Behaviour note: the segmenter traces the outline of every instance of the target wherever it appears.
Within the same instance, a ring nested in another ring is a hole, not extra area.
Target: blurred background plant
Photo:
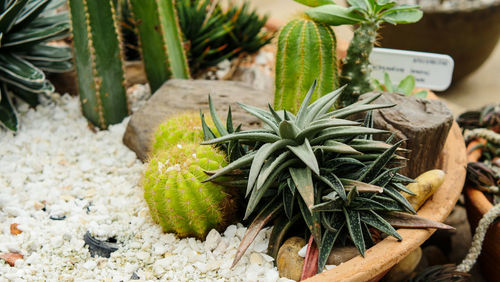
[[[183,34],[184,44],[187,54],[191,74],[195,77],[208,67],[214,66],[226,59],[230,59],[245,53],[250,54],[257,52],[263,46],[271,42],[274,33],[267,31],[264,27],[267,21],[267,16],[261,16],[254,10],[250,8],[250,2],[245,2],[240,5],[231,4],[224,10],[219,0],[181,0],[176,2],[176,7],[180,28]],[[137,60],[140,56],[138,50],[136,27],[129,4],[129,0],[113,0],[117,2],[118,12],[125,52],[127,60]]]
[[[406,96],[411,96],[419,98],[427,98],[427,91],[423,90],[419,91],[415,93],[415,78],[413,75],[409,75],[402,79],[398,84],[394,84],[390,78],[389,74],[385,72],[384,77],[384,81],[382,82],[376,79],[373,79],[374,90],[396,93],[404,94]]]
[[[56,73],[69,71],[73,68],[72,61],[72,53],[69,47],[47,43],[67,37],[70,33],[69,16],[67,12],[58,12],[57,8],[64,4],[65,0],[13,0],[11,1],[0,1],[0,123],[11,130],[16,131],[19,127],[16,109],[17,99],[22,100],[33,107],[39,104],[40,96],[48,95],[54,91],[54,86],[47,80],[45,72],[51,72]]]

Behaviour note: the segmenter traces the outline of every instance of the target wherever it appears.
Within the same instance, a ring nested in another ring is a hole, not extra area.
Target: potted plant
[[[499,176],[498,169],[500,165],[498,161],[500,144],[498,123],[499,119],[499,113],[498,106],[488,106],[479,111],[469,112],[460,116],[458,120],[462,127],[466,129],[465,137],[468,144],[467,149],[469,165],[468,166],[468,182],[464,191],[468,219],[472,230],[476,229],[482,217],[496,205],[498,204],[498,194]],[[483,274],[488,281],[495,281],[500,273],[497,267],[491,264],[492,260],[500,258],[500,246],[497,239],[500,234],[500,223],[496,222],[489,227],[483,242],[483,249],[479,258],[480,266]]]

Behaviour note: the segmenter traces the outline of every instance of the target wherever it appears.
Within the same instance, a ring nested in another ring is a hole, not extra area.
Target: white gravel
[[[235,269],[229,269],[245,229],[241,224],[230,226],[222,235],[213,229],[204,243],[191,238],[179,240],[172,234],[165,234],[152,221],[139,185],[144,165],[136,159],[135,154],[122,144],[122,138],[128,119],[108,130],[95,133],[89,130],[86,120],[81,116],[78,99],[73,97],[56,95],[55,101],[50,104],[38,107],[36,111],[21,106],[21,130],[16,134],[0,129],[0,253],[16,252],[25,256],[12,267],[0,259],[0,281],[16,280],[41,281],[79,281],[86,280],[129,281],[133,275],[143,280],[200,281],[274,281],[281,280],[271,258],[265,254],[270,230],[262,231]],[[121,247],[108,258],[91,257],[82,237],[88,231],[99,239],[115,238]],[[10,234],[10,224],[18,223],[22,233],[16,236]],[[65,218],[55,221],[49,218]]]

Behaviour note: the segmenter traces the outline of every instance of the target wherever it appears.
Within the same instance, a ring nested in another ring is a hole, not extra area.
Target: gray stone
[[[153,135],[155,130],[159,124],[169,117],[175,114],[189,111],[196,112],[201,109],[208,115],[208,95],[210,94],[218,112],[224,120],[227,113],[228,106],[231,105],[234,124],[242,124],[242,127],[247,129],[261,125],[259,120],[246,112],[237,105],[237,102],[263,108],[267,107],[267,103],[272,103],[272,92],[257,90],[241,82],[227,81],[192,80],[181,80],[173,79],[163,84],[163,86],[154,93],[153,96],[142,108],[132,115],[123,138],[123,143],[136,153],[139,159],[143,161],[147,160],[152,143]]]

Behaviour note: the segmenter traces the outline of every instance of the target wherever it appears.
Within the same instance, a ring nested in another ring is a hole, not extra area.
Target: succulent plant
[[[147,77],[152,91],[156,91],[165,81],[171,78],[176,78],[185,79],[189,78],[189,68],[182,40],[182,33],[178,22],[177,13],[174,0],[131,0],[132,10],[137,27],[142,56]]]
[[[312,97],[312,101],[336,89],[338,85],[337,74],[336,47],[336,40],[335,35],[330,27],[326,25],[317,23],[305,16],[302,18],[293,20],[286,24],[281,30],[279,35],[276,61],[275,86],[275,93],[274,104],[275,108],[284,109],[296,114],[300,106],[300,102],[304,99],[305,94],[318,75],[319,77],[317,89]]]
[[[201,143],[204,139],[204,135],[201,121],[199,113],[183,113],[169,118],[164,122],[160,124],[154,134],[154,140],[152,148],[152,154],[156,154],[178,144],[189,143]],[[209,120],[207,126],[214,126]]]
[[[318,268],[321,272],[335,241],[345,242],[349,237],[363,256],[366,246],[373,244],[370,227],[400,239],[401,238],[392,225],[417,228],[429,226],[429,221],[403,212],[416,213],[400,192],[412,193],[403,185],[413,180],[398,173],[400,157],[396,153],[401,142],[392,145],[386,142],[372,140],[371,135],[386,132],[371,128],[371,115],[367,115],[364,124],[349,120],[342,119],[352,114],[391,106],[393,105],[369,104],[380,96],[380,93],[344,108],[328,112],[336,101],[344,88],[339,89],[309,104],[316,86],[316,81],[307,94],[296,116],[286,110],[277,112],[270,106],[268,111],[245,105],[240,105],[243,109],[260,119],[266,127],[262,129],[237,132],[206,141],[202,144],[220,144],[237,140],[242,143],[253,144],[255,149],[221,169],[205,172],[211,176],[204,181],[216,181],[220,177],[228,176],[237,177],[245,181],[248,200],[245,218],[255,216],[242,241],[233,265],[239,260],[260,229],[273,217],[284,215],[284,220],[290,220],[299,212],[319,248]],[[437,223],[432,226],[445,227]],[[255,215],[257,209],[260,213]]]
[[[140,54],[138,44],[138,40],[135,28],[136,24],[132,14],[130,0],[113,0],[116,8],[116,13],[119,27],[121,35],[122,45],[122,49],[124,50],[125,60],[130,61],[140,60]]]
[[[9,129],[16,131],[19,127],[14,98],[18,98],[35,107],[39,102],[39,96],[49,94],[54,91],[54,87],[46,78],[45,72],[51,72],[55,73],[68,71],[72,69],[72,53],[70,48],[61,46],[49,45],[47,42],[67,37],[70,33],[69,17],[67,12],[56,12],[56,8],[65,3],[63,0],[13,0],[9,1],[0,1],[0,123]]]
[[[149,163],[143,179],[144,195],[154,220],[161,225],[165,232],[174,232],[180,237],[192,236],[203,239],[211,229],[216,228],[220,230],[226,227],[235,215],[236,203],[235,205],[236,194],[220,185],[212,183],[201,183],[205,177],[204,170],[216,170],[226,165],[225,156],[221,151],[212,147],[186,143],[177,145],[156,154]]]
[[[346,24],[359,26],[355,31],[347,52],[347,56],[343,65],[340,77],[340,85],[348,85],[336,104],[338,109],[356,102],[361,94],[371,91],[370,76],[371,71],[370,67],[369,58],[371,52],[376,41],[377,31],[382,23],[399,24],[403,24],[414,23],[421,19],[423,14],[416,5],[397,5],[396,1],[390,0],[347,0],[351,7],[347,8],[333,4],[319,6],[306,10],[306,14],[313,19],[321,23],[337,26]]]
[[[396,85],[394,85],[388,73],[384,73],[384,81],[383,83],[377,80],[378,79],[373,79],[374,89],[379,91],[383,91],[387,92],[404,94],[406,96],[410,96],[420,98],[427,98],[427,91],[423,90],[414,93],[416,81],[414,76],[410,74],[404,78]]]
[[[83,112],[86,118],[95,125],[103,129],[107,128],[110,124],[120,123],[128,114],[128,106],[124,82],[124,74],[123,65],[113,1],[91,0],[69,0],[69,5],[71,16],[74,49],[80,96]]]

